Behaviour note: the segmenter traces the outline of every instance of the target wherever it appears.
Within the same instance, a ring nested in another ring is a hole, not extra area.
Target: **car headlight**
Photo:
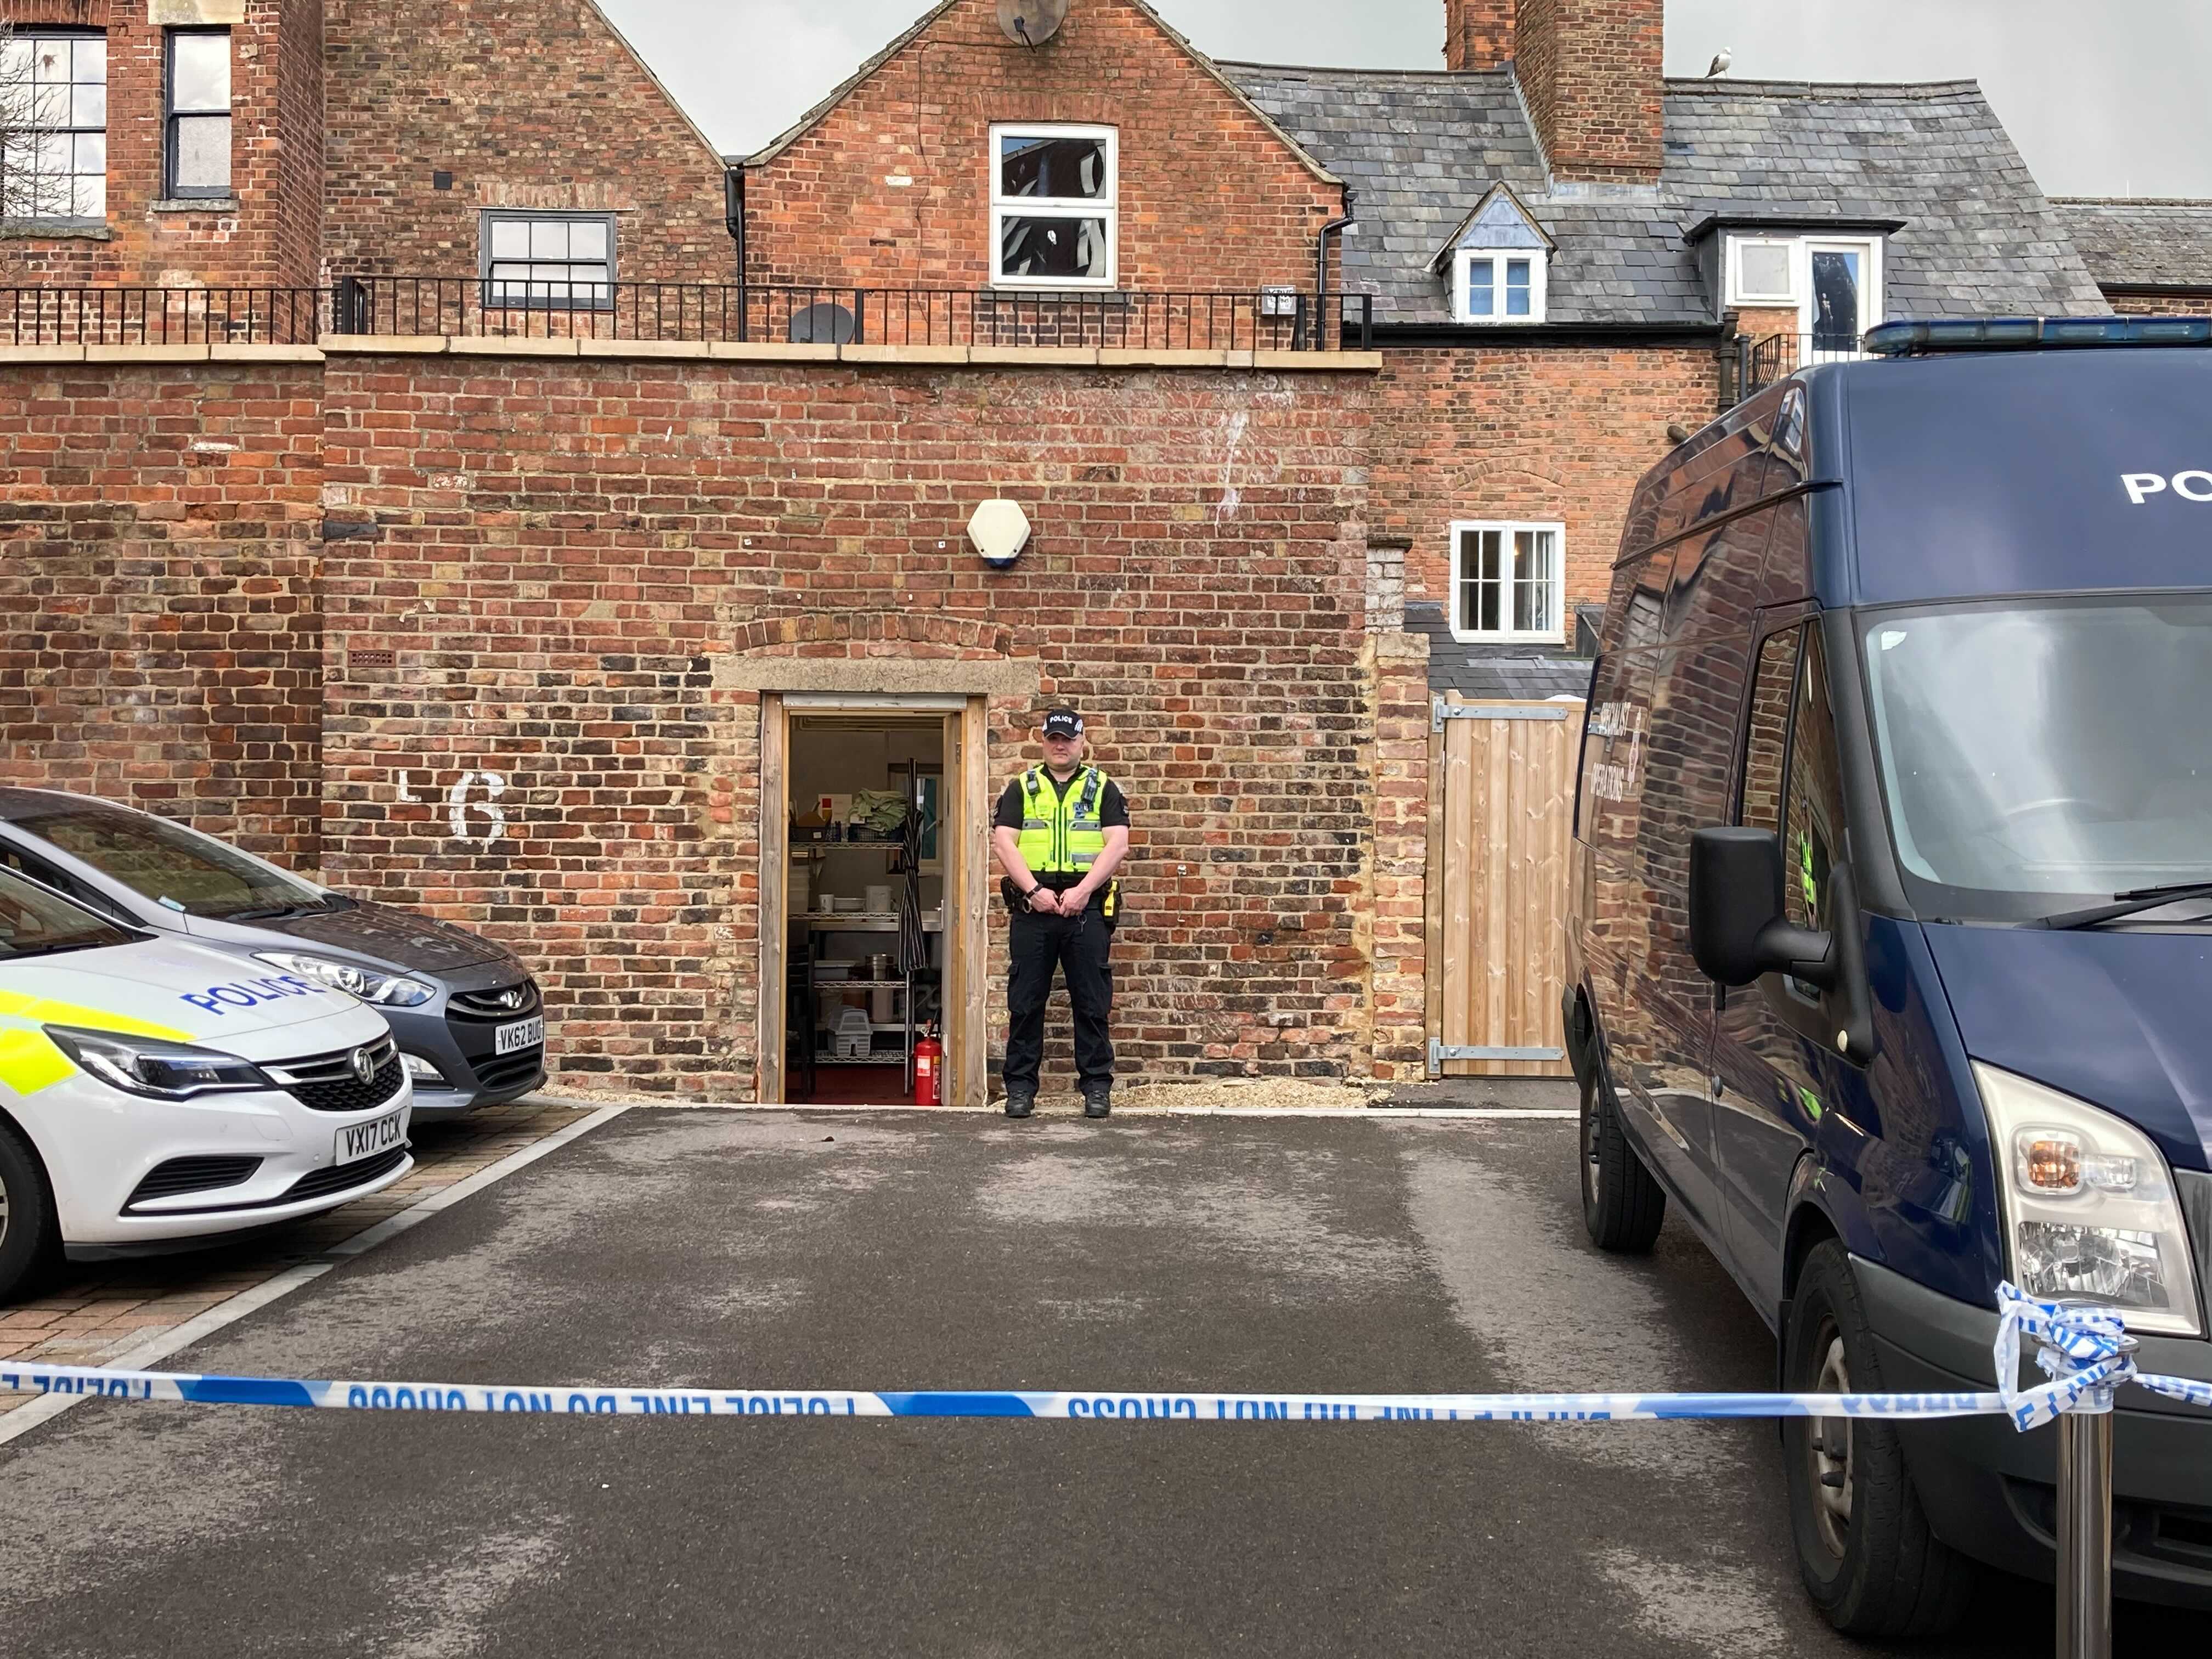
[[[374,1006],[407,1007],[419,1006],[434,997],[435,988],[404,975],[387,974],[358,965],[310,955],[281,951],[255,952],[257,960],[345,992]]]
[[[279,1087],[253,1063],[230,1054],[161,1039],[49,1024],[44,1028],[50,1039],[84,1071],[118,1089],[137,1096],[178,1101],[206,1093],[273,1090]]]
[[[2173,1181],[2163,1157],[2145,1133],[2114,1115],[2027,1079],[1976,1061],[1973,1072],[1990,1124],[1993,1153],[1999,1165],[2008,1275],[2027,1294],[2042,1297],[2087,1297],[2114,1305],[2131,1329],[2195,1336],[2202,1331],[2190,1243]]]

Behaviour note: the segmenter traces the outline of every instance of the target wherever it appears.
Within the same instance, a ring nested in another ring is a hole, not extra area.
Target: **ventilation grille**
[[[264,1161],[258,1157],[208,1157],[176,1158],[159,1164],[141,1181],[126,1201],[126,1210],[149,1201],[237,1185],[250,1178]]]

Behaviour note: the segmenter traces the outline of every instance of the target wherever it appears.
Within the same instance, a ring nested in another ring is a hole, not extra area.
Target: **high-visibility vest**
[[[1085,872],[1104,849],[1104,835],[1099,815],[1107,779],[1097,768],[1086,766],[1063,794],[1040,768],[1031,768],[1019,778],[1025,801],[1023,827],[1018,839],[1018,848],[1023,861],[1035,875]]]

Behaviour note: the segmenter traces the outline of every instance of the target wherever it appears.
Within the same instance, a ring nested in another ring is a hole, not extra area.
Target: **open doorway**
[[[914,1098],[918,1045],[945,1030],[945,896],[944,833],[945,716],[887,711],[790,712],[788,730],[788,868],[786,889],[787,964],[786,1100],[820,1104],[878,1103]]]
[[[947,1106],[981,1108],[988,1098],[986,694],[763,690],[760,708],[759,919],[755,1098],[766,1103],[863,1103],[914,1099],[917,1044],[935,1028],[939,1100]]]

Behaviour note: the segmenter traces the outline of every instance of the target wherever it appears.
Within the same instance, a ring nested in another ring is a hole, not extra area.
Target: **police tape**
[[[1946,1393],[1725,1393],[1276,1395],[1140,1390],[929,1390],[901,1392],[309,1380],[33,1364],[0,1364],[0,1389],[118,1399],[345,1410],[670,1416],[902,1417],[1286,1422],[1351,1421],[1594,1422],[1790,1418],[1929,1419],[2005,1414],[2025,1431],[2069,1410],[2109,1410],[2112,1391],[2128,1381],[2195,1404],[2212,1407],[2212,1383],[2136,1372],[2119,1320],[2102,1312],[2036,1301],[2003,1285],[1996,1354],[2000,1377],[2017,1376],[2017,1341],[2025,1334],[2045,1343],[2039,1357],[2053,1380],[2030,1389]]]
[[[954,1390],[883,1392],[325,1381],[120,1370],[72,1366],[0,1367],[0,1388],[127,1399],[334,1409],[598,1414],[1086,1419],[1108,1418],[1231,1421],[1601,1421],[1796,1416],[1942,1417],[2000,1413],[2006,1407],[1996,1393],[1890,1395],[1733,1394],[1268,1395],[1138,1391]]]

